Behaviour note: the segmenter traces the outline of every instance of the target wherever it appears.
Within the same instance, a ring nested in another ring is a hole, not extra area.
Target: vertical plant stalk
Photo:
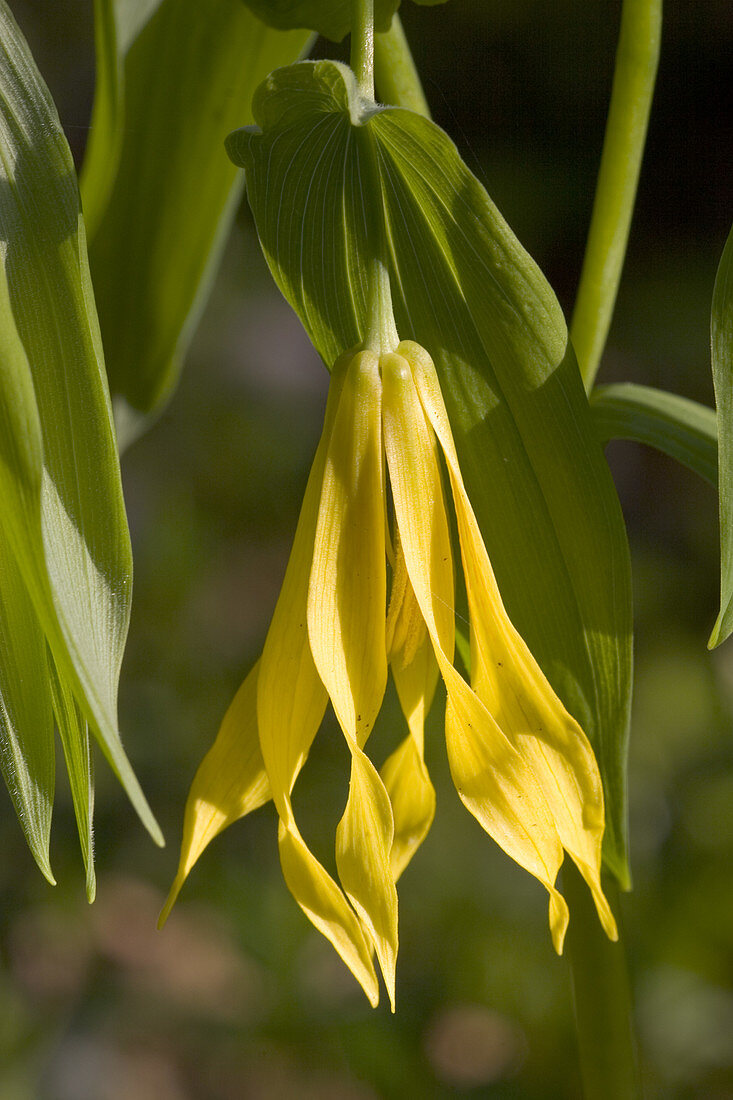
[[[371,255],[369,259],[369,312],[367,330],[364,336],[364,345],[378,354],[394,351],[399,341],[393,313],[389,273],[387,268],[385,238],[382,211],[381,184],[371,135],[365,127],[361,133],[371,170],[373,186],[369,190],[371,201],[367,216],[370,221],[370,235]],[[351,65],[363,97],[373,103],[375,94],[374,79],[374,0],[352,0]]]
[[[587,391],[592,388],[609,330],[625,255],[638,182],[658,64],[662,16],[662,0],[623,0],[620,34],[608,117],[588,239],[570,331]]]
[[[376,84],[381,102],[411,110],[427,118],[431,117],[430,111],[400,18],[395,14],[388,32],[374,34],[374,65]]]
[[[352,0],[352,10],[353,14],[350,49],[350,63],[358,83],[360,92],[365,99],[374,100],[374,0]]]
[[[575,866],[568,860],[563,869],[563,884],[571,915],[566,944],[572,977],[573,995],[584,1100],[634,1100],[641,1095],[632,1018],[632,1002],[625,953],[621,937],[615,944],[608,940],[601,927],[588,890]],[[618,922],[618,892],[610,877],[603,886]]]

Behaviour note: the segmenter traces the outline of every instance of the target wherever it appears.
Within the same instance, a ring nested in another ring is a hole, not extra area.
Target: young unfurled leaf
[[[720,612],[709,641],[710,648],[720,644],[733,632],[733,228],[727,239],[717,274],[713,297],[711,325],[712,364],[717,408],[721,560],[721,603]]]
[[[90,231],[90,261],[121,445],[144,428],[145,420],[162,406],[176,384],[182,359],[207,293],[241,193],[241,180],[223,151],[223,141],[230,128],[249,117],[251,93],[268,72],[299,57],[310,39],[306,31],[282,33],[267,28],[238,0],[148,0],[143,9],[124,0],[97,0],[97,91],[90,142],[82,179],[83,206],[94,218]]]
[[[631,680],[631,617],[628,548],[618,500],[598,442],[560,308],[544,277],[508,228],[478,180],[466,168],[449,138],[430,121],[402,109],[376,108],[360,99],[351,71],[333,62],[305,63],[272,74],[255,95],[254,114],[262,132],[238,131],[227,142],[231,157],[246,168],[248,192],[263,249],[280,288],[293,305],[327,366],[343,348],[357,345],[366,334],[367,262],[374,246],[366,231],[375,196],[381,195],[390,276],[400,337],[416,340],[430,352],[439,375],[464,476],[509,614],[552,684],[590,738],[600,766],[606,798],[605,858],[621,882],[627,882],[625,763]]]
[[[73,697],[151,834],[160,841],[160,833],[124,752],[117,727],[117,685],[129,618],[131,586],[131,555],[111,413],[86,256],[86,246],[73,163],[53,103],[4,1],[0,3],[0,218],[4,242],[0,283],[0,480],[2,557],[14,565],[3,570],[4,621],[16,623],[11,642],[2,646],[2,691],[10,691],[23,675],[22,701],[12,712],[15,736],[30,763],[39,739],[46,740],[51,692],[43,637],[64,688]],[[39,694],[32,706],[42,711],[40,723],[32,723],[30,692]],[[21,577],[27,596],[9,603]],[[41,828],[47,797],[43,796],[33,829]],[[44,790],[39,763],[32,767],[38,789]]]

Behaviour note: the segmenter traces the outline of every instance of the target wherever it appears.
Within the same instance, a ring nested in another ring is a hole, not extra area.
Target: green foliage
[[[716,488],[718,483],[717,458],[718,443],[715,411],[676,394],[630,383],[620,383],[596,387],[591,393],[590,403],[599,437],[605,443],[613,439],[627,439],[650,445],[691,469]]]
[[[252,92],[269,70],[298,58],[310,38],[303,30],[284,34],[268,29],[237,0],[165,0],[138,5],[122,0],[97,0],[97,95],[82,187],[84,209],[91,212],[90,259],[110,381],[122,446],[164,404],[177,382],[182,359],[208,291],[241,193],[241,182],[223,151],[223,141],[230,128],[248,120]]]
[[[711,648],[718,645],[733,633],[733,228],[728,237],[718,269],[713,296],[711,326],[712,365],[718,418],[720,527],[721,547],[721,609],[709,642]]]
[[[160,841],[160,833],[123,750],[117,726],[117,681],[129,621],[132,563],[109,400],[86,255],[86,244],[72,159],[54,107],[21,34],[4,3],[0,7],[0,162],[0,223],[5,241],[0,282],[0,494],[4,506],[0,515],[0,712],[2,716],[4,772],[34,855],[49,878],[47,850],[53,787],[52,706],[61,729],[80,823],[91,800],[86,725],[87,721],[150,833]],[[91,861],[90,826],[82,824],[82,845],[88,865]]]
[[[624,526],[610,475],[602,456],[559,306],[541,272],[523,249],[445,134],[426,119],[401,109],[372,109],[361,101],[350,70],[331,62],[300,64],[271,75],[254,97],[254,115],[263,132],[239,130],[227,141],[231,157],[246,168],[248,192],[263,249],[280,288],[292,304],[326,364],[363,339],[367,325],[368,280],[376,241],[382,238],[401,338],[415,339],[430,352],[438,369],[464,474],[509,613],[558,692],[588,732],[598,757],[607,795],[606,859],[610,868],[626,883],[625,760],[631,673],[630,575]]]
[[[334,41],[341,41],[351,29],[354,5],[352,0],[244,0],[245,4],[261,19],[270,26],[279,29],[308,28]],[[374,26],[377,31],[384,32],[388,30],[393,16],[399,8],[401,0],[374,0]],[[445,0],[414,0],[419,4],[430,6],[446,2]]]

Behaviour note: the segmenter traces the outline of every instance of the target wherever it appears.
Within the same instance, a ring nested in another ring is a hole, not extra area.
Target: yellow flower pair
[[[441,672],[446,688],[446,742],[453,780],[463,803],[504,850],[545,885],[550,895],[550,929],[559,953],[568,923],[567,905],[554,884],[566,850],[587,880],[606,934],[616,939],[615,923],[599,882],[604,813],[600,774],[588,739],[555,694],[504,609],[479,528],[465,490],[434,365],[424,348],[405,340],[394,353],[348,352],[334,366],[323,433],[311,470],[288,567],[261,658],[234,699],[215,742],[199,768],[187,801],[180,866],[161,919],[166,917],[191,867],[215,834],[271,797],[278,812],[280,861],[288,887],[309,919],[332,943],[375,1006],[379,995],[373,960],[375,953],[394,1009],[395,965],[398,945],[396,880],[426,835],[434,816],[435,795],[423,760],[423,725]],[[345,810],[336,832],[337,884],[306,846],[295,820],[290,796],[330,699],[351,755],[350,789]],[[471,686],[454,667],[454,571],[439,452],[445,460],[455,509],[471,624]],[[410,733],[378,772],[364,750],[385,693],[389,664]],[[388,516],[387,475],[394,515]],[[391,567],[391,591],[387,604],[388,561]]]

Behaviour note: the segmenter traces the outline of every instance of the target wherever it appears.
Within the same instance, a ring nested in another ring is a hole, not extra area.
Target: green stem
[[[394,14],[389,32],[375,34],[374,51],[374,58],[376,85],[382,102],[408,109],[430,119],[430,111],[399,15]]]
[[[356,77],[360,92],[364,98],[374,101],[374,0],[352,0],[353,18],[351,36],[351,67]]]
[[[610,325],[628,240],[658,63],[662,15],[662,0],[623,0],[621,26],[609,112],[589,234],[571,327],[571,337],[586,386],[589,391],[596,375]]]
[[[570,961],[584,1100],[635,1100],[641,1095],[632,1020],[631,996],[624,949],[621,940],[615,944],[608,940],[601,927],[587,887],[576,868],[569,862],[563,869],[563,884],[571,915],[567,938],[567,953]],[[605,879],[604,888],[618,921],[618,897],[615,885]]]

